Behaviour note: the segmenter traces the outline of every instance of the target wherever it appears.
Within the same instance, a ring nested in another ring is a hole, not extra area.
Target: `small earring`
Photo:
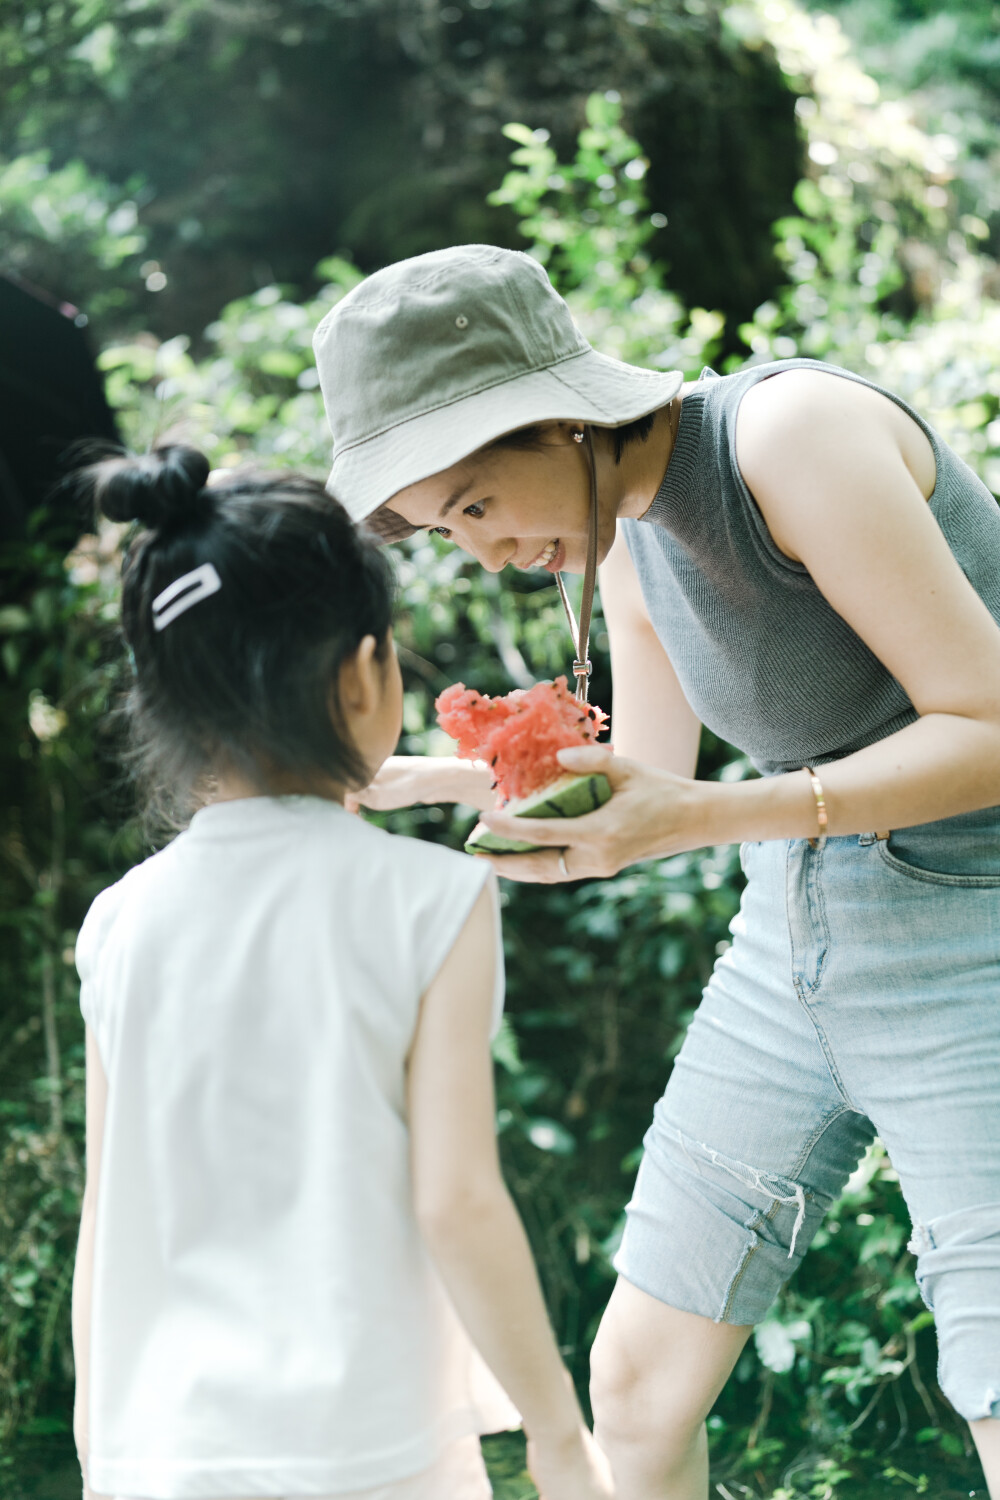
[[[583,430],[575,431],[572,434],[573,440],[578,443],[582,443],[585,437],[585,433]]]

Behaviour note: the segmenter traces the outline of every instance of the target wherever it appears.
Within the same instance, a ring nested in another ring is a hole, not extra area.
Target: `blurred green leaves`
[[[505,126],[503,133],[518,145],[511,158],[514,165],[499,189],[489,195],[489,202],[513,208],[532,251],[564,294],[585,285],[590,299],[615,308],[628,308],[645,284],[651,261],[643,251],[654,231],[643,186],[649,163],[638,144],[623,128],[620,95],[613,91],[588,97],[585,128],[580,132],[575,158],[569,165],[560,165],[547,132],[515,124]]]
[[[141,287],[140,271],[147,233],[139,224],[135,189],[116,187],[90,172],[79,159],[53,169],[48,151],[42,150],[0,161],[0,265],[42,287],[60,287],[64,282],[62,267],[71,262],[75,265],[74,294],[88,308],[84,318],[109,316],[130,302],[128,282]]]

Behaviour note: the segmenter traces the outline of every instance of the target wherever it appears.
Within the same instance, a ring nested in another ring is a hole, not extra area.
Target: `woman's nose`
[[[516,543],[511,539],[499,539],[469,549],[483,568],[492,573],[500,573],[516,554]]]

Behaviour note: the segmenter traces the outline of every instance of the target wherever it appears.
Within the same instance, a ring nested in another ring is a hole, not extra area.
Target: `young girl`
[[[160,1500],[321,1494],[363,1500],[483,1500],[490,1492],[476,1434],[524,1420],[530,1468],[546,1500],[597,1500],[611,1491],[555,1346],[523,1230],[500,1176],[495,1145],[490,1048],[503,997],[495,889],[489,866],[443,848],[387,834],[345,811],[344,794],[366,784],[398,740],[402,687],[391,637],[391,579],[382,558],[320,486],[302,478],[235,475],[208,489],[208,462],[194,450],[172,446],[140,459],[110,458],[83,476],[106,516],[146,524],[124,563],[121,619],[136,671],[127,708],[137,766],[159,806],[186,827],[174,841],[96,899],[80,933],[78,956],[87,1039],[87,1178],[72,1303],[77,1371],[76,1436],[87,1494]]]

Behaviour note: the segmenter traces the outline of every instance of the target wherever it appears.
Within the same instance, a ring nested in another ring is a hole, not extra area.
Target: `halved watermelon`
[[[557,759],[558,750],[595,742],[607,718],[601,709],[581,703],[570,693],[565,676],[493,699],[457,683],[440,695],[436,703],[440,726],[457,740],[459,757],[484,760],[492,767],[499,807],[516,817],[571,818],[595,810],[610,798],[611,786],[603,774],[568,775]],[[470,852],[516,853],[540,847],[529,842],[504,837],[483,828],[475,830],[465,847]]]

